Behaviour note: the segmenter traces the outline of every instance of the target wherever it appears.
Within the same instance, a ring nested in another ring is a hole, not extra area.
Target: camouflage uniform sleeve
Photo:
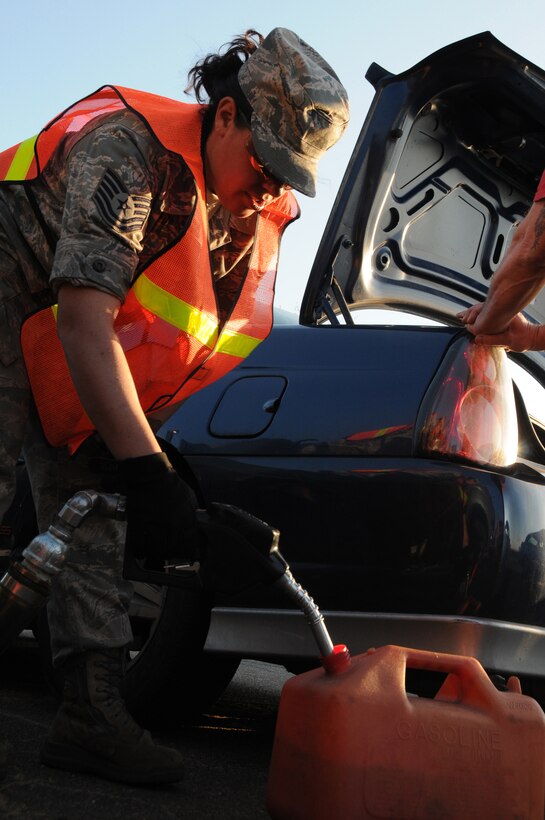
[[[49,282],[54,291],[63,283],[95,288],[115,296],[123,301],[130,286],[139,260],[153,198],[151,176],[146,159],[146,137],[123,124],[112,123],[100,125],[81,138],[72,149],[64,166],[66,191],[60,235]]]

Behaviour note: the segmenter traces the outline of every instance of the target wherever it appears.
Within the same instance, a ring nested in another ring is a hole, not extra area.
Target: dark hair
[[[209,103],[203,121],[203,133],[207,134],[213,123],[218,103],[223,97],[233,97],[237,106],[237,124],[241,126],[249,126],[252,110],[240,87],[238,80],[239,69],[248,58],[261,44],[265,38],[258,32],[250,28],[242,35],[221,47],[227,51],[207,55],[188,71],[188,84],[185,91],[189,93],[193,92],[199,103]]]

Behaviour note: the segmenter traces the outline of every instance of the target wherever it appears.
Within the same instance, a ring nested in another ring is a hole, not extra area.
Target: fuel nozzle
[[[286,573],[288,565],[279,551],[279,531],[262,520],[235,506],[214,502],[205,510],[198,510],[197,515],[198,525],[201,536],[200,561],[200,576],[204,587],[217,591],[234,593],[260,583],[272,583]]]
[[[287,564],[285,573],[275,582],[275,586],[287,594],[303,613],[308,623],[319,650],[321,663],[328,674],[338,674],[350,666],[350,654],[346,645],[342,644],[334,645],[328,631],[322,614],[312,598],[307,591],[303,589],[293,576]]]
[[[350,665],[350,656],[346,646],[333,644],[320,611],[311,597],[295,580],[279,548],[280,531],[244,510],[232,505],[215,502],[196,512],[200,543],[197,557],[193,560],[186,558],[166,562],[162,570],[153,569],[134,560],[126,548],[124,572],[126,578],[187,588],[198,586],[207,591],[235,594],[259,584],[273,585],[287,595],[303,613],[310,627],[319,649],[321,662],[328,673],[339,673]]]
[[[341,672],[350,665],[350,656],[346,645],[334,645],[319,609],[310,595],[295,579],[279,549],[280,531],[245,511],[230,505],[213,503],[200,515],[199,524],[205,537],[200,573],[205,587],[231,592],[259,583],[271,584],[289,597],[304,614],[319,649],[321,662],[327,672],[333,674]]]

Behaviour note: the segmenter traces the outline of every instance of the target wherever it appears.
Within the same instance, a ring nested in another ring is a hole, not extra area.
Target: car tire
[[[203,651],[210,622],[211,603],[204,594],[196,591],[163,588],[161,608],[147,640],[139,651],[131,653],[123,683],[123,693],[130,711],[137,721],[148,728],[167,728],[194,721],[216,701],[228,686],[240,663],[240,659],[208,654]]]

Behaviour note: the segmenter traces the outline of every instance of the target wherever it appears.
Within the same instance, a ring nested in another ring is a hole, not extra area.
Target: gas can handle
[[[481,663],[474,657],[432,652],[414,649],[402,649],[405,659],[406,667],[440,672],[447,674],[446,678],[435,697],[436,700],[455,702],[462,701],[476,705],[489,705],[496,702],[502,695],[496,688],[488,676]],[[516,677],[509,680],[508,689],[515,692],[521,688]]]

